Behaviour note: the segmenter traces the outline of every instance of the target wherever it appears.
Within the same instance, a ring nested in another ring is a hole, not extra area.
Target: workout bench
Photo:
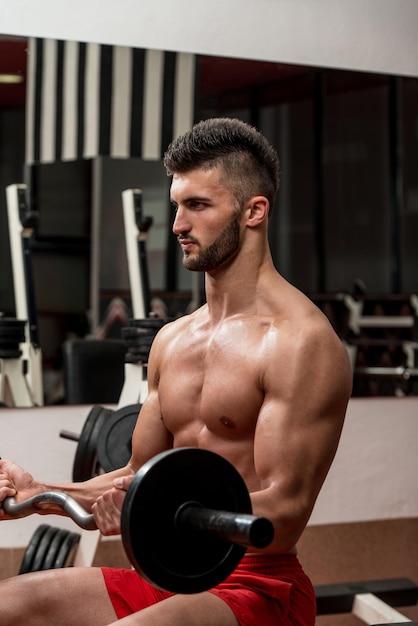
[[[418,586],[408,578],[397,578],[384,580],[375,580],[315,586],[315,590],[317,605],[317,615],[324,615],[346,613],[351,613],[371,626],[384,626],[384,624],[394,624],[409,623],[418,626],[418,622],[413,622],[392,607],[416,605],[418,601]]]

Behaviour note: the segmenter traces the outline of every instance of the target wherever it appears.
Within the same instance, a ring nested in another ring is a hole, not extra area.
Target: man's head
[[[191,129],[173,141],[165,154],[164,163],[168,174],[184,173],[198,169],[208,170],[218,166],[221,172],[220,183],[230,190],[241,207],[247,199],[261,194],[267,198],[271,209],[274,204],[279,184],[279,160],[275,150],[258,130],[239,120],[228,118],[215,118],[200,122]]]

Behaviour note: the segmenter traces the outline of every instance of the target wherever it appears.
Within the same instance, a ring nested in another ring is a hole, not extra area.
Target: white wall
[[[352,399],[349,405],[346,422],[336,458],[317,502],[310,524],[315,525],[414,517],[418,517],[418,491],[417,487],[418,463],[417,445],[418,437],[418,398],[390,399]],[[1,409],[0,414],[0,452],[3,458],[10,458],[21,464],[42,481],[66,482],[70,479],[76,443],[59,438],[59,432],[63,429],[80,432],[91,407],[48,407],[32,409]],[[0,547],[17,547],[26,545],[35,529],[43,522],[76,530],[76,526],[72,522],[61,517],[35,515],[21,520],[3,522],[0,527]]]
[[[409,518],[418,516],[418,490],[417,486],[418,466],[417,444],[418,440],[418,397],[409,398],[388,398],[352,399],[349,404],[344,428],[337,454],[319,497],[310,522],[312,525],[337,523]]]
[[[154,0],[150,2],[134,0],[36,0],[16,0],[2,3],[0,29],[3,34],[21,35],[125,45],[135,47],[168,50],[282,62],[287,63],[372,71],[418,76],[418,38],[415,33],[418,22],[418,3],[414,0],[196,0]]]

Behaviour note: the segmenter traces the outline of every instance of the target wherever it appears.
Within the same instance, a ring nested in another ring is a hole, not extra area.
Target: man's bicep
[[[145,462],[157,454],[172,447],[172,436],[166,428],[162,419],[157,391],[153,390],[149,394],[143,405],[139,414],[132,438],[132,456],[129,464],[137,471]]]
[[[347,399],[347,392],[341,392],[339,383],[333,384],[331,374],[328,380],[320,375],[314,376],[310,367],[301,362],[296,370],[300,375],[288,374],[282,369],[281,383],[268,385],[258,420],[255,441],[255,458],[257,473],[263,485],[275,484],[282,497],[299,497],[306,500],[305,505],[309,508],[321,487],[335,454],[343,425]]]

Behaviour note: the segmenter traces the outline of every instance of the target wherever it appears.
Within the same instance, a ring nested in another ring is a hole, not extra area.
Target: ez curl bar
[[[273,541],[274,527],[268,519],[252,515],[251,503],[248,491],[240,474],[226,459],[211,451],[194,448],[177,448],[157,455],[142,466],[135,476],[126,494],[121,515],[121,531],[123,544],[128,557],[138,573],[155,586],[177,593],[198,593],[219,584],[236,568],[249,546],[264,548]],[[92,530],[97,528],[93,516],[83,509],[73,498],[62,492],[48,491],[21,502],[7,497],[2,504],[5,512],[12,516],[40,512],[43,503],[55,503],[70,516],[81,528]]]

